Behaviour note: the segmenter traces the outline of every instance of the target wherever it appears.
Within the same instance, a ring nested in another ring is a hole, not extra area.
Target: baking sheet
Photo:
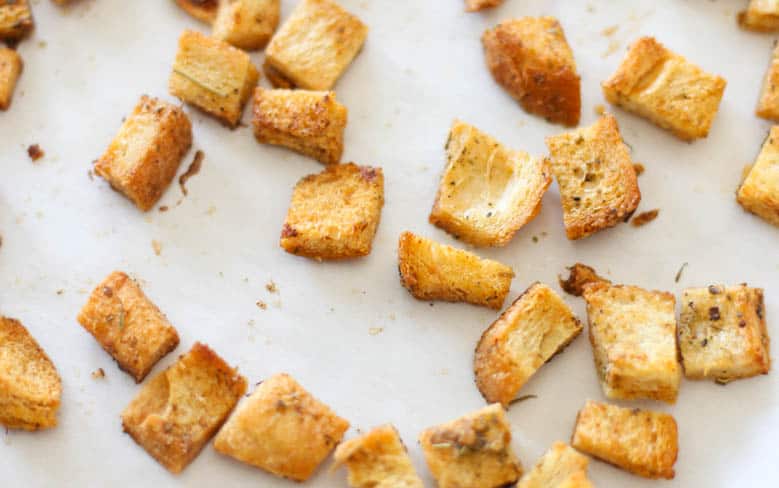
[[[739,31],[734,18],[746,1],[658,0],[653,2],[514,0],[487,14],[465,14],[459,0],[429,2],[340,0],[372,28],[364,50],[337,85],[338,99],[350,109],[344,160],[384,167],[387,199],[371,256],[350,262],[320,263],[283,253],[277,242],[294,182],[322,168],[318,163],[282,149],[257,144],[247,126],[231,131],[191,108],[195,148],[206,152],[202,172],[189,180],[187,198],[175,184],[162,197],[170,211],[142,214],[88,171],[143,92],[171,100],[166,87],[178,37],[184,28],[208,29],[179,11],[172,1],[145,2],[83,1],[63,10],[44,0],[32,2],[38,28],[19,48],[26,64],[11,109],[0,116],[0,313],[21,319],[53,359],[63,379],[63,401],[57,429],[36,433],[0,432],[0,468],[5,486],[294,486],[215,453],[211,445],[178,477],[171,476],[120,430],[119,414],[139,388],[74,320],[92,288],[113,269],[123,269],[140,279],[146,293],[168,316],[181,335],[181,346],[154,368],[156,374],[197,341],[206,342],[254,383],[276,372],[286,371],[353,424],[348,436],[386,422],[396,424],[420,473],[431,482],[415,438],[421,430],[483,406],[470,369],[475,341],[498,313],[469,305],[417,302],[399,285],[396,266],[396,237],[405,229],[459,246],[449,235],[426,223],[444,161],[443,145],[453,117],[478,126],[512,147],[544,155],[544,137],[565,130],[524,113],[492,80],[484,65],[479,37],[486,28],[512,16],[548,14],[561,19],[582,76],[582,125],[595,121],[594,106],[604,103],[598,84],[615,69],[629,41],[648,33],[729,82],[709,138],[689,145],[623,111],[615,110],[624,136],[647,171],[639,179],[643,198],[638,211],[660,208],[660,218],[640,230],[624,224],[576,243],[565,240],[556,183],[545,196],[541,213],[504,248],[476,251],[512,265],[517,273],[507,304],[537,279],[558,289],[555,276],[575,261],[586,262],[616,281],[678,293],[687,286],[745,282],[765,288],[768,325],[776,340],[779,315],[779,229],[743,212],[733,199],[743,166],[752,161],[770,124],[752,115],[774,37]],[[779,376],[775,373],[722,387],[708,382],[683,381],[677,405],[629,402],[673,413],[679,422],[681,448],[673,482],[646,481],[594,460],[590,474],[596,486],[675,487],[778,486],[779,466],[773,454],[779,426]],[[527,468],[555,441],[569,439],[576,413],[587,398],[602,399],[585,333],[525,385],[521,393],[538,395],[509,409],[515,449]],[[345,474],[321,469],[307,487],[345,486]],[[26,156],[26,146],[39,142],[47,155],[35,165]],[[565,297],[580,317],[585,318],[582,300]],[[296,2],[284,0],[282,15],[286,17]],[[89,376],[99,367],[107,373],[102,381]],[[684,262],[689,263],[677,284],[673,278]],[[264,286],[273,279],[279,293],[269,293]],[[161,255],[154,255],[152,240],[160,242]],[[618,25],[612,36],[602,31]]]

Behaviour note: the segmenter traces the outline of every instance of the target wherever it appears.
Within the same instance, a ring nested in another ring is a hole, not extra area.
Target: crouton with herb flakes
[[[763,118],[779,122],[779,44],[776,44],[773,49],[770,63],[764,78],[761,93],[756,111],[756,115]]]
[[[777,161],[779,157],[779,126],[774,126],[763,143],[760,153],[737,191],[737,201],[744,209],[760,217],[771,224],[779,226],[779,165]]]
[[[220,0],[175,0],[179,7],[193,17],[199,20],[210,24],[214,22],[216,18]]]
[[[457,120],[453,124],[446,143],[447,164],[441,179],[434,206],[429,217],[431,223],[445,230],[457,238],[477,246],[502,246],[507,244],[521,227],[535,218],[541,207],[541,200],[551,182],[551,172],[545,158],[535,158],[524,152],[508,149],[489,135],[470,125]]]
[[[22,71],[23,65],[22,59],[16,51],[2,46],[0,46],[0,110],[7,110],[10,106],[14,90],[18,79]]]
[[[531,470],[522,477],[516,488],[583,488],[591,486],[586,476],[589,462],[588,458],[562,442],[555,442]]]
[[[496,7],[502,4],[504,0],[465,0],[465,12],[475,12],[490,8]]]
[[[249,50],[255,50],[260,49],[266,45],[270,39],[278,24],[280,16],[280,0],[222,0],[219,5],[212,32],[213,37],[220,39],[238,48]]]
[[[32,12],[30,7],[29,0],[2,0],[0,3],[0,40],[8,41],[12,42],[17,41],[27,36],[34,26]]]
[[[760,32],[770,32],[779,30],[779,3],[775,0],[750,0],[749,4],[746,10],[738,14],[738,21],[741,27],[745,29]]]

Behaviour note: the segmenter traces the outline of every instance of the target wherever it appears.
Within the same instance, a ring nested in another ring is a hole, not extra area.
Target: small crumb
[[[618,41],[612,40],[611,40],[608,45],[607,50],[603,53],[601,57],[605,58],[613,54],[618,51],[620,47],[620,43]]]
[[[87,175],[90,180],[94,180],[94,174],[92,169],[89,169],[87,173]]]
[[[37,161],[43,157],[45,153],[38,144],[31,144],[27,149],[28,155],[33,162]]]
[[[169,210],[169,207],[166,205],[162,205],[164,206],[160,206],[158,210],[160,211],[158,212],[165,212]]]
[[[93,371],[91,375],[93,379],[101,379],[105,378],[105,373],[103,369],[101,368],[96,369],[98,370]]]
[[[368,332],[372,336],[374,336],[379,334],[384,331],[383,327],[371,327]]]
[[[162,245],[159,241],[155,240],[151,241],[152,248],[155,254],[155,255],[160,256],[161,254],[162,249]]]
[[[564,280],[558,275],[558,280],[561,288],[567,293],[574,296],[582,296],[586,285],[594,283],[605,283],[610,284],[611,282],[599,276],[592,267],[580,263],[576,263],[572,266],[567,268],[570,273],[568,278]]]
[[[632,219],[631,224],[635,227],[640,227],[647,224],[652,221],[656,219],[659,214],[659,209],[654,209],[649,211],[643,212],[638,215]]]
[[[601,35],[602,35],[607,37],[612,35],[619,29],[619,25],[614,25],[609,27],[605,28],[601,31]]]
[[[643,164],[639,163],[634,163],[633,165],[636,175],[639,176],[645,172],[645,168]]]
[[[217,209],[216,208],[214,205],[210,205],[205,214],[211,216],[214,215]]]
[[[37,45],[39,48],[46,48],[47,46],[47,42],[44,40],[42,40],[38,42]]]
[[[258,307],[263,310],[267,310],[267,305],[264,301],[260,300],[259,299],[256,303],[257,307]]]
[[[265,286],[266,290],[271,293],[278,293],[278,288],[274,281],[270,280]]]
[[[64,293],[64,289],[60,289],[56,291],[56,294],[59,295],[63,295]]]
[[[202,166],[202,162],[204,158],[204,154],[202,150],[197,150],[194,156],[193,160],[190,164],[188,168],[179,178],[179,184],[182,192],[184,196],[188,196],[188,191],[186,187],[186,183],[188,179],[197,174],[200,170]]]
[[[596,114],[600,116],[604,116],[606,114],[606,110],[604,105],[600,104],[596,105],[595,104],[594,110]]]

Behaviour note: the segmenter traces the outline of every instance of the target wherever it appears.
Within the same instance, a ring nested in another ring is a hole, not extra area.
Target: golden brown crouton
[[[517,485],[517,488],[561,488],[565,486],[576,487],[588,486],[581,481],[587,479],[586,475],[589,462],[588,458],[562,442],[555,442],[552,446],[536,464],[533,469],[524,475]]]
[[[0,40],[11,41],[16,41],[22,39],[33,29],[34,23],[31,9],[28,0],[3,0],[0,4]]]
[[[219,452],[277,475],[300,481],[307,480],[330,452],[340,441],[350,424],[339,417],[326,405],[317,400],[287,374],[278,374],[260,383],[253,394],[241,404],[217,435],[213,446]]]
[[[346,11],[333,0],[301,0],[290,16],[271,40],[265,52],[266,56],[265,67],[269,80],[277,87],[290,88],[294,87],[315,90],[329,90],[360,51],[367,35],[368,29],[357,17]]]
[[[187,29],[179,39],[178,50],[169,82],[169,92],[185,102],[191,104],[216,117],[231,128],[237,126],[242,114],[243,108],[259,79],[259,73],[251,61],[247,53],[224,42]]]
[[[502,4],[503,0],[465,0],[466,7],[465,10],[467,12],[474,12],[498,6]]]
[[[415,235],[410,232],[403,232],[399,239],[398,255],[401,283],[415,297],[421,300],[440,300],[454,302],[465,302],[488,307],[496,310],[500,309],[509,291],[514,272],[510,267],[496,261],[481,258],[474,254]]]
[[[763,32],[779,31],[779,3],[775,0],[750,0],[749,4],[746,10],[738,14],[738,21],[741,27],[748,30]]]
[[[571,443],[574,448],[640,476],[648,478],[661,478],[672,479],[675,475],[673,466],[677,458],[678,448],[677,423],[671,415],[659,412],[627,408],[588,400],[584,407],[579,411]]]
[[[347,108],[336,101],[335,92],[277,89],[269,91],[258,86],[254,93],[253,116],[254,134],[259,142],[283,146],[315,159],[324,164],[335,164],[340,162],[343,151],[344,131],[347,121]]]
[[[371,251],[373,238],[377,229],[383,204],[384,180],[382,169],[347,163],[329,166],[319,174],[310,175],[301,179],[294,188],[291,202],[281,234],[280,246],[290,253],[316,259],[337,259],[358,257],[368,255]]]
[[[487,134],[472,126],[456,120],[453,124],[446,144],[447,164],[441,179],[434,206],[429,217],[431,223],[445,230],[457,238],[476,246],[502,246],[507,244],[521,227],[533,219],[540,210],[542,198],[551,182],[551,172],[545,159],[531,157],[527,152],[509,150]]]
[[[218,12],[214,23],[212,35],[216,38],[225,41],[234,46],[242,49],[251,50],[260,49],[266,45],[270,39],[278,24],[280,16],[280,0],[222,0],[219,5]]]
[[[631,45],[626,56],[612,77],[602,84],[604,95],[609,102],[648,119],[657,125],[670,131],[679,138],[689,141],[707,136],[726,86],[726,81],[721,77],[707,73],[681,56],[670,51],[652,37],[643,37]]]
[[[193,17],[207,23],[213,23],[216,18],[220,0],[176,0],[176,3],[185,11]]]
[[[139,384],[159,360],[175,348],[179,342],[177,331],[160,311],[145,295],[136,282],[120,271],[115,271],[94,289],[88,301],[77,316],[79,322],[117,362],[120,368],[134,377]]]
[[[0,316],[0,423],[7,428],[28,430],[32,431],[56,426],[62,390],[60,377],[50,359],[23,325],[17,320]]]
[[[779,121],[779,44],[777,44],[772,52],[772,56],[770,64],[764,78],[761,94],[756,111],[757,116],[770,120]]]
[[[22,59],[15,50],[0,46],[0,110],[7,110],[10,106],[11,101],[18,77],[20,76],[23,66]]]
[[[190,148],[192,140],[192,131],[189,119],[182,109],[166,102],[143,95],[130,116],[126,118],[118,133],[94,167],[96,173],[107,180],[113,188],[125,195],[142,211],[149,211],[160,198],[173,179],[183,157]]]
[[[422,432],[419,439],[428,466],[439,488],[496,488],[513,483],[522,475],[522,467],[511,447],[511,430],[503,409],[499,404],[493,404],[454,420],[428,429]]]
[[[762,218],[773,225],[779,226],[779,166],[776,162],[779,157],[779,126],[774,126],[763,143],[760,153],[737,191],[737,201],[744,209]]]
[[[697,379],[712,378],[721,383],[768,373],[770,368],[769,339],[766,324],[762,289],[750,288],[743,284],[735,287],[711,286],[704,288],[687,289],[683,292],[678,337],[685,374],[689,378]]]
[[[534,283],[483,333],[475,351],[474,368],[477,387],[488,403],[499,402],[506,408],[522,387],[541,366],[562,350],[582,332],[582,325],[562,299],[547,286],[539,283]]]
[[[573,55],[560,24],[554,17],[524,17],[506,21],[485,32],[482,37],[487,65],[496,81],[528,112],[544,117],[551,122],[571,126],[578,125],[581,109],[580,81]]]
[[[581,263],[576,263],[568,268],[569,272],[569,277],[564,281],[558,274],[558,280],[561,288],[567,293],[574,296],[582,296],[587,285],[594,283],[601,283],[611,284],[610,281],[598,275],[593,268]]]
[[[197,456],[202,448],[221,426],[247,388],[246,379],[207,346],[197,342],[186,355],[181,356],[176,363],[147,382],[122,414],[123,428],[132,438],[171,473],[179,473]]]
[[[566,234],[569,239],[580,239],[629,219],[641,200],[641,196],[635,171],[628,147],[623,142],[616,119],[611,114],[601,118],[593,125],[555,136],[545,138],[551,154],[551,166],[559,185],[563,209]]]

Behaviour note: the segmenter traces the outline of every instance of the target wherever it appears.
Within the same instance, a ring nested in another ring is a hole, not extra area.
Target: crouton
[[[677,458],[678,448],[678,435],[676,422],[671,415],[659,412],[621,407],[589,400],[578,413],[571,444],[576,449],[640,476],[654,479],[661,478],[672,479],[675,475],[673,466]]]
[[[466,7],[465,10],[467,12],[474,12],[498,6],[502,4],[503,0],[465,0]]]
[[[179,7],[193,17],[201,21],[211,24],[216,20],[217,13],[219,6],[220,0],[175,0]]]
[[[741,27],[745,29],[760,32],[769,32],[779,30],[779,3],[775,0],[750,0],[749,4],[746,10],[738,14],[738,21]]]
[[[773,225],[779,226],[779,165],[775,164],[779,156],[779,126],[774,126],[763,143],[760,153],[737,191],[737,201],[744,209],[760,217]]]
[[[527,112],[541,116],[552,122],[574,127],[579,123],[581,108],[580,81],[572,51],[566,40],[562,27],[554,17],[524,17],[506,21],[485,32],[482,37],[487,66],[494,78]]]
[[[517,488],[561,488],[565,486],[580,487],[588,486],[584,480],[588,480],[586,475],[589,462],[588,458],[562,442],[555,442],[552,446],[528,473],[523,476],[517,485]]]
[[[707,136],[726,86],[726,81],[719,76],[710,74],[671,51],[651,37],[643,37],[631,45],[626,56],[614,74],[602,84],[604,95],[609,102],[648,119],[660,127],[668,130],[681,139],[689,141]]]
[[[255,50],[260,49],[268,43],[279,22],[280,14],[280,0],[224,0],[220,2],[212,33],[213,37],[220,39],[238,48],[249,50]]]
[[[192,141],[192,131],[189,119],[182,109],[161,100],[143,95],[129,116],[124,121],[117,135],[110,144],[104,154],[95,162],[94,169],[97,174],[107,180],[110,185],[129,199],[142,211],[149,211],[161,197],[174,178],[183,157],[190,148]]]
[[[169,90],[172,95],[214,116],[230,127],[236,127],[241,117],[244,105],[250,96],[259,79],[259,73],[251,61],[247,53],[220,40],[208,37],[198,32],[186,30],[179,39],[178,50],[169,82]]]
[[[545,159],[532,157],[526,152],[509,150],[487,134],[474,127],[459,121],[454,121],[446,144],[447,164],[441,179],[434,206],[429,217],[431,223],[445,230],[457,238],[477,246],[502,246],[507,244],[521,227],[533,219],[540,210],[542,198],[551,182],[551,172]]]
[[[207,346],[198,342],[173,365],[147,382],[121,415],[123,428],[131,437],[164,467],[173,473],[179,473],[197,456],[203,447],[222,425],[247,388],[246,379]]]
[[[569,239],[580,239],[629,219],[641,200],[638,181],[628,147],[623,142],[616,119],[610,115],[606,115],[590,126],[559,135],[545,138],[551,154],[551,166],[559,185],[566,233]]]
[[[586,472],[581,471],[577,471],[572,473],[566,478],[561,481],[556,486],[556,488],[594,488],[594,486],[587,476]]]
[[[367,35],[368,29],[357,17],[346,11],[333,0],[301,0],[290,16],[271,40],[265,51],[266,56],[265,67],[269,80],[277,87],[316,90],[330,90],[361,49]]]
[[[483,333],[475,351],[474,368],[477,387],[488,403],[499,402],[506,408],[522,387],[541,366],[562,350],[582,332],[582,325],[565,302],[549,287],[540,283],[534,283]]]
[[[335,460],[336,466],[345,464],[348,470],[348,483],[355,488],[423,488],[424,486],[417,474],[396,429],[390,425],[383,425],[359,437],[345,442],[335,450]]]
[[[17,320],[0,316],[0,424],[7,428],[22,429],[31,431],[57,426],[57,412],[60,405],[62,388],[60,376],[50,359],[24,326]]]
[[[274,474],[299,481],[306,481],[339,442],[350,425],[347,421],[339,417],[326,405],[316,399],[287,374],[278,374],[260,383],[252,395],[240,405],[217,435],[214,444],[216,451]]]
[[[611,284],[610,281],[598,275],[593,268],[581,263],[576,263],[568,268],[569,272],[569,276],[565,281],[558,275],[558,280],[561,288],[567,293],[574,296],[582,296],[587,285],[594,283],[602,283]]]
[[[743,285],[729,287],[714,285],[704,288],[686,289],[683,293],[678,338],[685,375],[693,379],[713,379],[722,384],[733,380],[768,373],[770,368],[769,339],[766,324],[762,289],[748,287]]]
[[[94,289],[78,316],[78,321],[117,362],[120,368],[130,374],[139,384],[159,360],[177,347],[179,340],[177,332],[164,315],[146,296],[135,281],[123,272],[115,271]]]
[[[254,134],[259,142],[286,147],[316,160],[324,164],[335,164],[340,162],[343,151],[344,139],[344,131],[347,121],[347,108],[337,101],[334,92],[324,92],[280,89],[268,90],[259,87],[255,90],[253,109]]]
[[[612,399],[651,399],[674,403],[677,397],[681,373],[677,360],[675,302],[675,295],[665,292],[644,290],[638,287],[597,283],[586,286],[583,295],[586,301],[589,324],[589,334],[599,380],[606,396]]]
[[[510,267],[496,261],[481,258],[474,254],[415,235],[410,232],[403,232],[399,238],[398,255],[401,284],[416,298],[422,300],[440,300],[454,302],[465,302],[500,310],[509,291],[514,272]]]
[[[0,46],[0,110],[7,110],[10,106],[13,93],[19,76],[20,76],[23,66],[22,59],[15,50]]]
[[[770,64],[764,77],[762,89],[756,112],[757,116],[770,120],[779,121],[779,44],[776,44],[772,52],[772,56]]]
[[[354,258],[370,254],[373,240],[378,225],[383,204],[384,180],[382,169],[348,163],[329,166],[319,174],[310,175],[301,179],[294,188],[291,202],[281,234],[280,245],[289,253],[316,259],[333,259]]]
[[[0,4],[0,40],[13,42],[24,38],[33,29],[34,25],[32,13],[28,0],[3,0]]]
[[[503,409],[499,404],[492,404],[454,420],[425,430],[418,437],[429,469],[436,480],[439,488],[496,488],[513,483],[523,474],[522,466],[511,447],[511,430]]]

